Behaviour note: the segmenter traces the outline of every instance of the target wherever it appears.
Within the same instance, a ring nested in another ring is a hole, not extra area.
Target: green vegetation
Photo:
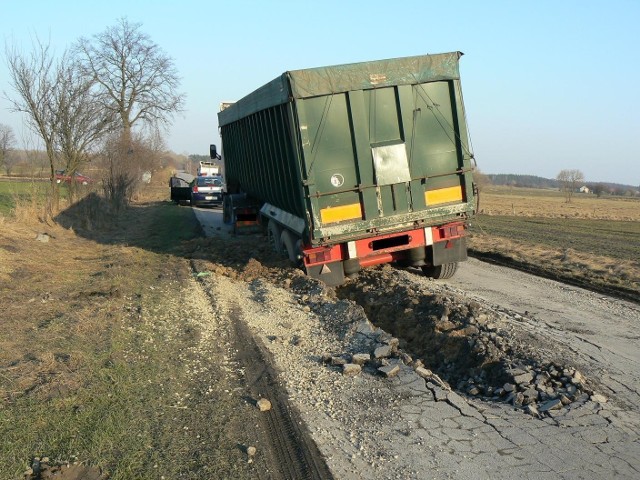
[[[546,245],[551,248],[564,249],[570,248],[581,253],[599,256],[608,256],[616,259],[634,261],[640,259],[640,222],[632,222],[605,220],[591,220],[576,218],[560,218],[497,216],[479,215],[472,223],[472,232],[482,233],[487,235],[503,237],[532,245]]]
[[[244,402],[239,391],[224,369],[212,368],[223,355],[201,321],[210,310],[193,304],[192,274],[188,261],[179,254],[180,247],[197,236],[200,228],[191,209],[178,207],[166,201],[131,207],[99,231],[82,229],[83,202],[95,202],[91,195],[59,216],[68,228],[47,227],[53,239],[46,243],[34,242],[32,230],[6,221],[0,232],[0,303],[12,313],[3,319],[0,344],[0,479],[21,478],[34,457],[48,457],[52,463],[77,461],[101,469],[105,478],[126,480],[137,478],[248,478],[252,476],[243,451],[238,446],[244,427],[236,422],[255,422],[253,409]]]
[[[4,216],[7,217],[11,215],[12,210],[16,207],[16,203],[28,203],[31,201],[34,194],[39,195],[45,192],[41,192],[43,182],[17,181],[0,181],[0,216]]]

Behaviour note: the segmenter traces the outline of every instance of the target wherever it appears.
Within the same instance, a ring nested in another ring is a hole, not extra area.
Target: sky
[[[519,1],[479,0],[385,0],[294,0],[183,0],[179,1],[115,0],[94,2],[65,0],[0,1],[0,35],[4,44],[0,52],[0,123],[11,126],[17,139],[24,138],[24,122],[19,114],[11,112],[5,96],[16,96],[11,86],[4,53],[7,46],[29,53],[36,38],[49,43],[58,54],[82,37],[91,38],[124,17],[136,24],[173,59],[181,79],[181,91],[186,94],[185,111],[175,117],[166,134],[167,148],[179,154],[208,154],[209,143],[220,144],[216,114],[222,101],[235,101],[289,70],[460,50],[465,54],[460,61],[461,79],[471,140],[478,167],[485,173],[525,174],[553,178],[563,169],[580,169],[588,180],[640,186],[640,0],[523,0]]]

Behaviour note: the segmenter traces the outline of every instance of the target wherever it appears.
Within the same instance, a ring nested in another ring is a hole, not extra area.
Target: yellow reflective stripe
[[[356,203],[354,204],[332,207],[328,207],[320,210],[321,220],[323,224],[346,220],[357,219],[362,219],[362,211],[360,203]]]
[[[425,201],[427,206],[440,204],[444,203],[455,202],[459,202],[463,200],[462,190],[462,186],[453,186],[455,187],[450,187],[427,191],[425,193]]]

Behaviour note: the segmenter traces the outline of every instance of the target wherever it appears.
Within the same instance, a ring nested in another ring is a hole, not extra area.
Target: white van
[[[200,161],[197,171],[197,176],[216,176],[220,175],[220,167],[217,163],[204,161]]]

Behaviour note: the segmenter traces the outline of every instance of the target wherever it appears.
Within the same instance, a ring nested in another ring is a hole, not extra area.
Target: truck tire
[[[424,275],[435,279],[448,279],[454,276],[456,272],[458,267],[458,262],[449,263],[437,266],[421,266]]]
[[[269,244],[271,245],[273,249],[279,256],[284,254],[282,246],[282,230],[281,226],[271,219],[270,219],[268,223],[267,234]]]
[[[299,251],[299,246],[301,242],[288,230],[284,229],[281,235],[281,239],[282,253],[289,258],[291,262],[297,265],[299,262],[300,256]]]

